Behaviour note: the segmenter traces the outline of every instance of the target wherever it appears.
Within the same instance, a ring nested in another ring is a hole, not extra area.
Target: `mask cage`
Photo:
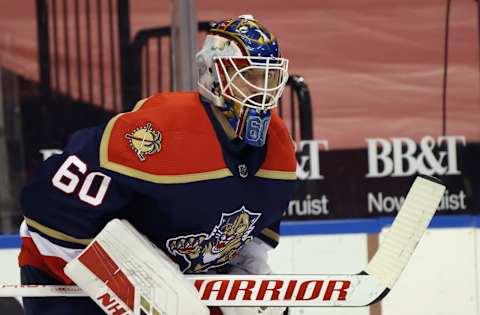
[[[250,57],[214,57],[214,63],[219,76],[220,91],[222,96],[239,103],[244,106],[261,111],[269,110],[277,106],[278,101],[282,94],[288,79],[288,60],[284,58],[266,57]],[[235,82],[243,83],[243,88],[238,86]],[[229,73],[228,67],[232,68],[234,73]],[[262,74],[263,78],[258,75],[258,73]],[[257,75],[251,75],[251,73],[257,73]],[[251,91],[245,91],[245,87]],[[251,81],[254,77],[254,82]]]

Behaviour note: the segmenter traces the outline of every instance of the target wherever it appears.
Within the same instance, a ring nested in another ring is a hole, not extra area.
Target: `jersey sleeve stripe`
[[[64,241],[76,244],[85,245],[85,246],[89,244],[92,240],[93,239],[82,239],[73,237],[68,235],[64,233],[43,225],[40,223],[32,219],[25,217],[25,221],[27,225],[52,238],[57,240]]]
[[[278,243],[280,238],[280,235],[271,229],[270,228],[266,228],[261,231],[261,233],[262,235],[267,237],[272,240]]]
[[[83,249],[74,249],[63,247],[53,243],[39,234],[28,230],[27,224],[22,224],[20,233],[22,237],[29,237],[32,239],[41,255],[44,256],[53,256],[58,257],[62,259],[67,262],[71,260],[81,253]]]
[[[25,221],[24,221],[20,228],[20,233],[22,241],[22,245],[19,257],[19,262],[20,266],[32,266],[49,274],[55,278],[66,284],[72,284],[72,282],[65,274],[63,270],[66,264],[80,253],[83,249],[75,249],[65,248],[52,243],[37,233],[29,231]]]
[[[36,268],[46,273],[65,284],[73,284],[73,281],[64,274],[63,269],[67,262],[60,258],[51,256],[42,256],[38,251],[33,241],[30,237],[22,237],[22,247],[19,256],[19,263],[20,267],[29,266]]]

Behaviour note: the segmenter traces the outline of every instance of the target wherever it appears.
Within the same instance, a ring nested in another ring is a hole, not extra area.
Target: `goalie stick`
[[[426,176],[417,176],[399,212],[382,241],[378,250],[364,270],[358,274],[348,275],[328,275],[324,274],[306,275],[184,275],[192,281],[199,293],[202,301],[209,306],[312,306],[319,307],[328,306],[349,307],[366,306],[377,302],[384,298],[394,286],[411,257],[417,245],[428,226],[445,191],[445,186],[440,180]],[[61,296],[76,297],[86,295],[76,286],[30,285],[0,285],[0,296],[18,296],[41,297]]]

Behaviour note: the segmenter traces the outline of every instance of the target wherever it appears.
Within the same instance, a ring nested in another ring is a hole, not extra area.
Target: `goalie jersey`
[[[63,153],[49,158],[22,192],[21,203],[24,213],[24,221],[21,226],[22,246],[19,258],[20,266],[31,266],[47,273],[62,283],[73,283],[62,271],[65,264],[79,254],[112,218],[126,219],[173,259],[184,273],[199,273],[220,270],[254,237],[258,237],[274,247],[278,241],[278,227],[283,212],[287,207],[294,190],[296,162],[292,141],[280,117],[273,112],[265,147],[257,147],[233,143],[227,137],[213,109],[206,103],[202,102],[198,93],[160,93],[142,101],[130,112],[119,114],[103,126],[79,131],[72,136]]]

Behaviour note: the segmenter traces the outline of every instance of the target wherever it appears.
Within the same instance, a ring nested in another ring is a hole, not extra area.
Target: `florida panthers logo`
[[[177,237],[167,240],[166,246],[172,255],[181,255],[188,263],[188,267],[183,270],[183,272],[194,273],[204,272],[210,269],[222,266],[228,263],[234,257],[242,246],[252,240],[251,232],[253,231],[261,213],[253,213],[244,207],[232,213],[223,213],[218,225],[216,225],[210,234],[203,233]]]
[[[152,155],[156,153],[160,152],[161,148],[162,134],[158,131],[153,128],[151,123],[149,121],[145,126],[139,127],[132,132],[125,135],[125,138],[129,140],[130,147],[137,155],[141,162],[145,161],[146,155]]]

